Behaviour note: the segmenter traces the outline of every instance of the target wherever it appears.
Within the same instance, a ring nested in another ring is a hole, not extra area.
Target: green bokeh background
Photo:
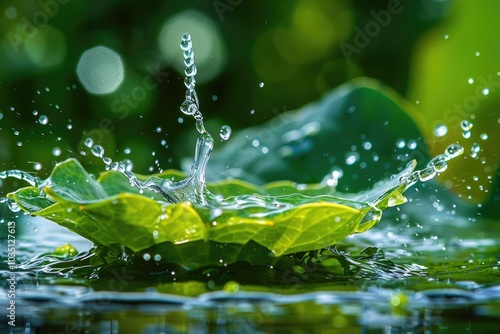
[[[76,156],[90,171],[96,173],[103,170],[103,165],[82,143],[88,134],[105,147],[106,155],[114,159],[132,159],[135,172],[146,173],[160,169],[179,168],[181,159],[192,155],[194,144],[191,134],[194,130],[193,120],[186,116],[179,124],[179,106],[184,96],[183,75],[178,64],[183,59],[179,48],[180,32],[189,31],[193,37],[199,76],[197,91],[209,131],[216,132],[222,124],[228,124],[235,130],[261,123],[275,115],[274,110],[293,110],[319,98],[325,93],[351,79],[362,76],[372,77],[391,87],[409,100],[425,119],[422,132],[429,134],[426,141],[432,154],[441,153],[448,143],[458,141],[468,150],[475,141],[483,148],[478,159],[464,158],[446,172],[459,178],[453,190],[468,202],[483,202],[499,191],[494,189],[498,161],[500,86],[500,39],[497,16],[500,11],[500,2],[493,0],[403,0],[399,1],[337,0],[298,0],[252,1],[246,0],[150,1],[112,0],[104,2],[75,0],[3,0],[0,5],[0,170],[18,168],[47,176],[55,162]],[[100,44],[120,53],[125,69],[125,81],[110,95],[91,95],[83,88],[76,74],[76,67],[83,52]],[[152,69],[159,71],[161,81],[142,98],[119,113],[113,105],[124,104],[124,95],[131,95],[150,73]],[[479,90],[481,99],[461,114],[474,122],[471,139],[463,139],[453,106],[471,101]],[[439,124],[448,125],[448,134],[441,139],[432,135],[432,129]],[[367,32],[371,28],[364,46],[357,44],[359,31]],[[35,26],[36,33],[26,35],[26,21]],[[38,124],[38,115],[47,115],[50,124]],[[356,51],[346,56],[345,45],[356,47]],[[382,13],[390,13],[381,24],[377,19]],[[53,148],[61,148],[61,155],[53,155]],[[485,87],[481,78],[489,80],[489,87]],[[482,133],[488,133],[487,141],[480,138]]]

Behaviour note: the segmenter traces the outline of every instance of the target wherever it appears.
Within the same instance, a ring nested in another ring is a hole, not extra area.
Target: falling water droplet
[[[103,158],[104,154],[104,148],[100,145],[96,145],[91,148],[91,150],[92,154],[97,157],[102,158]]]
[[[448,146],[445,151],[445,155],[447,156],[447,160],[449,160],[463,154],[464,150],[464,148],[460,145],[456,143],[453,143]]]
[[[45,115],[40,115],[38,119],[38,122],[43,125],[47,125],[49,121],[49,118]]]
[[[481,139],[483,140],[487,140],[488,138],[488,134],[486,133],[482,133],[480,136]]]
[[[85,146],[89,148],[93,148],[92,147],[94,143],[92,139],[93,138],[88,138],[90,137],[86,138],[85,137],[84,144]]]
[[[476,158],[481,149],[480,145],[477,143],[473,143],[471,147],[470,155],[472,158]]]
[[[473,123],[468,120],[462,120],[462,122],[460,124],[463,131],[467,131],[472,129],[473,125]]]
[[[60,148],[58,147],[54,147],[52,150],[52,154],[57,157],[58,156],[60,156],[62,152]]]
[[[264,82],[260,82],[259,85],[260,88],[264,87]]]
[[[225,141],[229,139],[232,133],[232,130],[230,126],[228,125],[223,125],[220,129],[220,135],[221,139]]]

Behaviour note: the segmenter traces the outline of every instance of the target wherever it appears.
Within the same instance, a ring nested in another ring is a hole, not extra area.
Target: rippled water
[[[144,260],[129,267],[110,267],[108,275],[95,279],[45,273],[43,267],[18,272],[18,284],[16,292],[17,321],[27,327],[49,333],[255,333],[288,333],[292,332],[335,333],[361,332],[366,333],[447,333],[463,332],[492,333],[500,322],[500,276],[498,256],[500,252],[500,235],[494,221],[473,222],[464,215],[444,215],[427,207],[433,204],[409,195],[415,202],[390,210],[375,229],[350,237],[337,246],[337,250],[350,265],[339,267],[338,275],[324,275],[320,265],[311,262],[315,254],[304,254],[300,260],[293,263],[292,270],[236,264],[228,268],[220,267],[192,273],[184,272],[179,268]],[[18,261],[23,262],[67,242],[73,243],[80,252],[90,248],[90,243],[48,221],[22,216],[22,230],[17,240]],[[1,261],[2,288],[6,289],[9,272]],[[365,247],[378,246],[365,249],[366,257],[357,256]],[[428,212],[428,219],[422,220],[421,210]],[[0,300],[4,306],[8,301],[3,293]],[[2,253],[8,248],[2,244]]]

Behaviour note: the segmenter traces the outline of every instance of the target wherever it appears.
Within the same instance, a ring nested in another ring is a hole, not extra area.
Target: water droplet
[[[35,116],[39,115],[38,114],[38,111],[37,110],[33,110],[32,114]]]
[[[481,139],[483,140],[487,140],[488,138],[488,134],[486,133],[482,133],[480,136]]]
[[[472,158],[476,158],[481,149],[480,145],[477,143],[473,143],[471,147],[470,155]]]
[[[71,124],[69,124],[66,126],[68,130],[71,130],[73,127],[73,125]]]
[[[125,171],[131,172],[133,168],[133,162],[129,159],[124,159],[122,162],[124,166]]]
[[[264,82],[260,82],[259,85],[260,88],[264,87]]]
[[[467,131],[472,129],[473,125],[473,123],[468,120],[462,120],[461,124],[460,125],[463,131]]]
[[[156,254],[154,257],[154,260],[157,262],[161,260],[161,256],[160,254]],[[171,272],[174,273],[171,275],[175,275],[175,272]]]
[[[447,156],[447,160],[449,160],[463,154],[464,150],[464,148],[460,145],[456,143],[453,143],[448,146],[445,151],[445,155]]]
[[[225,141],[229,139],[231,135],[232,131],[231,127],[228,125],[223,125],[220,129],[220,135],[221,139]]]
[[[474,83],[474,79],[473,78],[469,78],[468,81],[469,84],[473,84]]]
[[[155,130],[157,133],[161,133],[162,129],[162,128],[158,126],[158,128],[157,126]]]
[[[89,148],[93,148],[92,147],[94,143],[92,139],[93,138],[87,137],[89,138],[85,138],[84,141],[84,145]]]
[[[145,261],[149,261],[151,258],[150,254],[149,253],[145,253],[143,254],[143,258]]]
[[[480,52],[478,51],[476,51],[475,54],[476,56],[480,56]]]
[[[366,141],[362,143],[362,147],[366,150],[368,151],[369,150],[372,148],[372,143],[368,141]]]
[[[471,137],[471,131],[464,131],[462,134],[463,138],[468,139]]]
[[[484,96],[487,96],[490,92],[488,88],[485,88],[481,91]]]
[[[406,144],[404,139],[400,138],[398,139],[397,139],[396,143],[396,147],[401,149],[405,147]]]
[[[445,35],[444,36],[445,39],[449,39],[449,35],[447,34]]]
[[[129,154],[131,153],[131,149],[128,147],[127,146],[124,150],[124,153],[128,155]]]
[[[60,148],[58,147],[54,147],[52,150],[52,154],[57,157],[58,156],[60,156],[62,152]]]
[[[103,158],[104,154],[104,148],[100,145],[94,145],[91,149],[92,154],[97,157],[102,158]]]
[[[407,147],[411,150],[413,150],[417,148],[417,144],[416,140],[410,139],[407,143]]]
[[[446,170],[448,166],[447,164],[448,156],[444,154],[439,154],[441,155],[438,155],[432,159],[431,159],[427,165],[427,167],[432,167],[435,171],[440,173],[445,171]]]
[[[359,153],[355,152],[350,152],[346,155],[346,159],[345,161],[347,165],[353,165],[359,158]]]
[[[184,114],[189,115],[194,115],[198,109],[197,108],[195,104],[191,101],[187,101],[186,99],[181,105],[180,109]]]
[[[38,117],[38,123],[43,124],[41,125],[45,125],[49,124],[49,119],[48,117],[44,115],[40,115],[40,117]]]
[[[177,121],[178,121],[179,124],[182,124],[184,121],[185,120],[181,117],[179,117]]]
[[[418,172],[418,176],[420,181],[423,182],[427,181],[433,178],[436,174],[436,170],[432,167],[426,167]]]
[[[433,132],[436,137],[442,137],[446,135],[448,131],[448,129],[446,125],[442,124],[437,124],[439,125],[436,125]]]
[[[195,64],[192,65],[185,68],[185,75],[188,77],[195,76],[197,73],[197,68]]]
[[[212,95],[212,101],[216,102],[218,100],[218,96],[216,95]]]

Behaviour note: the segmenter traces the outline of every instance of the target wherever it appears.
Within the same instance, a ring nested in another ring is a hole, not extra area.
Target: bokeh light
[[[96,94],[108,94],[114,92],[120,85],[124,79],[124,68],[122,60],[118,53],[104,46],[98,46],[85,51],[78,62],[77,71],[78,77],[83,86],[89,93]]]

